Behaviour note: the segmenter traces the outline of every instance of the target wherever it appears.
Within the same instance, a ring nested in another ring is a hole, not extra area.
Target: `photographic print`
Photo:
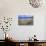
[[[18,24],[21,25],[33,25],[33,16],[18,16]]]

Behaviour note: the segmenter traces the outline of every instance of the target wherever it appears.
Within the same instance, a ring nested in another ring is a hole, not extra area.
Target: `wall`
[[[0,0],[0,16],[3,17],[4,16],[9,17],[13,17],[13,20],[12,25],[10,31],[8,31],[10,34],[18,40],[18,39],[21,40],[26,40],[30,37],[31,37],[35,34],[36,34],[38,39],[40,40],[44,40],[45,39],[44,34],[45,27],[44,29],[45,25],[44,27],[45,21],[44,22],[45,18],[44,20],[45,16],[43,15],[46,15],[45,11],[46,13],[46,8],[42,7],[38,8],[35,8],[31,7],[28,0]],[[18,18],[17,20],[18,15],[21,15],[19,14],[24,15],[33,15],[34,17],[34,25],[32,26],[19,26],[18,24],[18,20],[17,22]],[[0,38],[1,39],[2,39],[2,35]],[[1,30],[1,32],[2,32],[2,31]]]
[[[45,22],[44,27],[45,25],[44,32],[44,39],[46,39],[46,15],[44,20]]]

